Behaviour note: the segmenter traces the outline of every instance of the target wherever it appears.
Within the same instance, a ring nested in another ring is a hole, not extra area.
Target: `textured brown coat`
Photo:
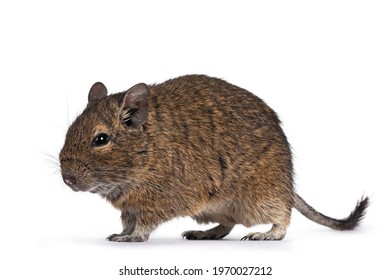
[[[324,216],[313,209],[293,191],[293,168],[290,148],[276,113],[260,99],[249,92],[222,80],[201,75],[187,75],[156,85],[138,84],[127,91],[107,96],[107,88],[101,83],[94,84],[90,90],[88,106],[69,128],[64,146],[60,154],[61,168],[64,182],[76,191],[87,191],[100,194],[122,212],[123,232],[107,237],[112,241],[146,241],[150,233],[160,224],[178,216],[190,216],[200,223],[219,223],[217,227],[207,231],[187,231],[182,234],[186,239],[220,239],[227,235],[236,223],[248,226],[259,224],[273,224],[272,229],[265,233],[250,233],[242,239],[255,240],[277,240],[283,238],[290,221],[291,210],[294,206],[307,217],[321,224],[338,229],[351,229],[363,218],[368,199],[359,202],[354,212],[345,220],[337,220]]]

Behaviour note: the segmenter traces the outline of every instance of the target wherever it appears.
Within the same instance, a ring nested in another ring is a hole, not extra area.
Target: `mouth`
[[[93,187],[88,190],[89,192],[94,194],[98,194],[104,198],[107,198],[119,196],[122,192],[121,188],[116,186],[108,185],[98,185]]]
[[[81,180],[72,175],[66,174],[62,175],[64,183],[71,189],[76,192],[89,192],[95,194],[99,194],[103,196],[108,196],[112,190],[112,187],[107,185],[97,184],[89,184],[85,185]]]
[[[88,190],[90,193],[95,193],[93,194],[99,193],[99,188],[97,187],[93,187],[95,188],[90,188],[92,189]]]
[[[73,184],[73,186],[66,184],[73,190],[71,191],[80,192],[89,192],[91,191],[87,188],[89,187],[85,187],[80,185],[74,186]]]
[[[82,191],[80,192],[84,192],[89,191],[90,188],[80,183],[80,181],[75,178],[77,177],[70,175],[65,174],[62,176],[65,184],[74,191],[77,192]]]
[[[108,193],[110,189],[109,187],[98,184],[94,186],[89,188],[88,190],[85,190],[91,193],[96,194],[105,195],[107,191]]]

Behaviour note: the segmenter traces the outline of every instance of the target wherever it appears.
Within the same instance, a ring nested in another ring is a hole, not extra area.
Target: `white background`
[[[389,226],[389,150],[390,38],[390,11],[388,1],[166,1],[4,1],[0,3],[1,158],[0,235],[0,279],[126,279],[117,274],[122,266],[200,268],[212,270],[213,266],[271,266],[274,274],[266,279],[361,279],[382,278],[388,274]],[[291,225],[284,240],[279,242],[239,242],[239,238],[254,230],[265,230],[261,225],[251,229],[238,226],[225,241],[187,241],[179,239],[181,231],[206,227],[184,217],[165,224],[152,234],[149,242],[138,244],[117,244],[103,240],[108,235],[120,231],[121,227],[118,211],[96,195],[73,192],[62,183],[59,170],[49,155],[56,157],[63,143],[67,127],[86,105],[88,89],[96,81],[103,81],[111,93],[124,90],[139,82],[153,83],[189,73],[201,73],[219,77],[249,90],[261,97],[278,112],[287,135],[294,149],[297,190],[313,206],[326,214],[341,218],[347,215],[364,192],[373,201],[362,226],[352,232],[337,232],[310,222],[294,210]],[[182,277],[165,277],[164,279],[224,279],[229,277]],[[262,279],[254,276],[236,277],[230,279]]]

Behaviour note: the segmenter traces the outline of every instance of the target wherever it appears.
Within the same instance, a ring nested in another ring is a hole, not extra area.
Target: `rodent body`
[[[88,106],[69,128],[64,146],[60,154],[61,171],[65,183],[76,191],[87,191],[100,194],[122,212],[123,232],[107,237],[112,241],[146,241],[153,230],[162,223],[180,216],[190,216],[200,223],[219,223],[216,227],[207,231],[187,231],[182,234],[186,239],[220,239],[227,235],[236,224],[242,224],[249,227],[258,224],[273,224],[272,229],[265,233],[252,233],[242,238],[252,240],[279,240],[284,238],[290,219],[292,207],[296,207],[300,212],[313,221],[337,229],[353,229],[364,215],[368,202],[367,198],[361,200],[348,218],[341,220],[332,219],[317,212],[295,193],[293,183],[293,166],[290,148],[275,112],[260,99],[248,91],[218,79],[202,75],[188,75],[150,86],[139,84],[124,92],[108,95],[105,86],[98,82],[90,89]]]

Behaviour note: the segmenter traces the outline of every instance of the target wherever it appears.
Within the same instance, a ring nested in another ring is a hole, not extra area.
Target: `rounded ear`
[[[140,128],[142,124],[146,122],[149,109],[148,97],[150,93],[150,89],[145,83],[141,83],[134,86],[127,91],[124,97],[121,108],[120,113],[120,122],[129,129],[136,129]]]
[[[100,99],[106,96],[107,96],[107,90],[106,86],[103,83],[99,82],[95,82],[97,83],[93,84],[89,92],[88,99],[88,101],[89,103]]]

